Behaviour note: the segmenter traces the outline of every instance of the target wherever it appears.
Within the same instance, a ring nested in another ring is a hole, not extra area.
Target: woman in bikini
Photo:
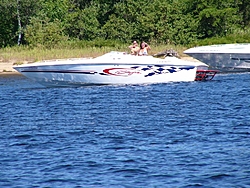
[[[147,43],[143,42],[140,44],[140,49],[138,54],[139,56],[143,56],[148,55],[148,50],[150,50],[151,49],[149,45]]]

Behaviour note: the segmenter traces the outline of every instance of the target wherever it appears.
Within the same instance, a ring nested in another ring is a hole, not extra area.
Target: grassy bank
[[[43,48],[30,48],[23,46],[6,48],[0,49],[0,62],[8,62],[17,64],[21,64],[27,62],[33,62],[42,60],[55,59],[71,58],[88,57],[96,57],[105,53],[112,51],[121,51],[128,52],[129,54],[128,44],[121,45],[118,47],[85,47],[79,48],[81,47],[73,48],[66,47],[60,48],[47,49]],[[177,51],[181,56],[186,56],[182,53],[186,48],[182,46],[166,45],[151,45],[152,50],[151,48],[150,54],[154,54],[171,48]]]
[[[34,62],[43,60],[54,59],[74,58],[85,57],[96,57],[105,53],[112,51],[118,51],[129,52],[128,45],[129,47],[130,43],[123,43],[118,40],[112,40],[96,39],[92,41],[71,40],[73,41],[62,41],[51,46],[56,46],[56,48],[49,49],[44,47],[38,47],[32,48],[28,46],[16,46],[12,47],[0,48],[0,62],[9,63],[21,64],[28,62]],[[239,30],[234,32],[236,33],[222,37],[214,37],[196,41],[192,44],[185,46],[181,45],[159,44],[150,43],[151,49],[149,52],[150,55],[163,51],[167,49],[173,49],[177,51],[182,58],[186,56],[183,51],[194,46],[209,45],[215,44],[238,43],[250,43],[250,39],[249,35],[250,31],[249,29],[247,30]],[[169,41],[173,43],[175,42]]]

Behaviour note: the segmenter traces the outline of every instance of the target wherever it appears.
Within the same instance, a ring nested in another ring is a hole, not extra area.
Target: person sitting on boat
[[[140,49],[138,45],[137,41],[133,41],[132,45],[129,46],[130,51],[131,49],[131,54],[133,55],[137,55]]]
[[[140,44],[140,49],[138,54],[139,56],[143,56],[148,55],[148,50],[150,50],[151,49],[149,45],[147,43],[143,42]]]

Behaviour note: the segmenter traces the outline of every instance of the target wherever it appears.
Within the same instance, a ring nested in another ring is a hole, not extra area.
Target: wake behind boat
[[[215,45],[203,46],[191,48],[183,52],[186,54],[205,63],[211,67],[215,69],[217,69],[223,72],[245,72],[250,71],[250,43],[245,43],[241,44],[227,44]]]
[[[151,56],[136,56],[121,52],[114,51],[95,58],[80,58],[44,61],[12,67],[25,76],[45,86],[54,87],[94,85],[113,84],[146,84],[157,83],[178,82],[195,81],[197,68],[207,68],[207,64],[182,60],[175,57],[167,57],[164,59],[155,58]]]

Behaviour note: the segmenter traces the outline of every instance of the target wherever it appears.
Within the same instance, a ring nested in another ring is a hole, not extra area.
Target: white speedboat
[[[197,67],[201,67],[205,68],[208,66],[203,63],[194,62],[182,60],[175,57],[167,57],[164,59],[155,58],[151,56],[136,56],[121,52],[111,52],[95,58],[80,58],[56,60],[43,61],[30,64],[16,66],[12,67],[25,76],[43,85],[52,87],[59,86],[57,87],[70,86],[92,85],[113,84],[141,84],[162,83],[171,82],[194,81],[196,76]]]
[[[245,43],[241,44],[225,44],[217,45],[203,46],[191,48],[183,52],[186,54],[205,63],[211,67],[215,69],[217,69],[224,72],[231,71],[250,71],[250,43]]]

